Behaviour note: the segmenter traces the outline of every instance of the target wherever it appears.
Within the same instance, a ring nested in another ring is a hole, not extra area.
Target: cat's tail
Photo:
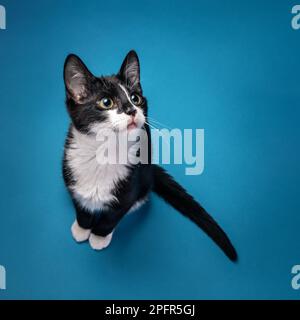
[[[154,175],[154,184],[153,191],[185,216],[192,220],[196,224],[223,250],[230,260],[237,261],[237,253],[228,237],[217,223],[205,210],[201,205],[194,200],[192,196],[187,193],[164,169],[156,165],[153,165]]]

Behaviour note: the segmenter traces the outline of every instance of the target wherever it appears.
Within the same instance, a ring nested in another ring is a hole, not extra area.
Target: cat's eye
[[[108,109],[112,107],[113,105],[114,104],[112,99],[108,97],[105,97],[103,98],[99,101],[97,101],[97,105],[102,108],[104,109]]]
[[[131,94],[130,98],[133,104],[138,105],[140,105],[142,103],[142,99],[138,94],[132,93],[134,94]]]

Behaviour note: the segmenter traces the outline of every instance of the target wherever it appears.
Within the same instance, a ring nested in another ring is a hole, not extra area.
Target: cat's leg
[[[127,213],[130,208],[131,207],[120,208],[115,210],[111,210],[107,211],[101,213],[99,218],[93,227],[92,232],[89,238],[89,242],[91,246],[94,250],[101,250],[107,247],[110,243],[112,239],[113,232],[115,228],[124,215]]]
[[[82,208],[76,203],[73,204],[75,204],[76,214],[76,219],[72,225],[71,228],[72,235],[74,239],[78,242],[82,242],[88,240],[90,236],[93,223],[94,219],[94,215],[88,211]]]

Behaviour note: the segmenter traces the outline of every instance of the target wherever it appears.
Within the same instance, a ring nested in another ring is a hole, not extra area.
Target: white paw
[[[107,247],[110,243],[112,238],[113,232],[111,233],[105,237],[98,236],[92,233],[91,234],[89,238],[89,242],[91,247],[95,250],[101,250]]]
[[[82,242],[88,240],[89,236],[90,236],[91,230],[89,229],[85,229],[80,227],[76,219],[72,225],[71,230],[73,238],[78,242]]]

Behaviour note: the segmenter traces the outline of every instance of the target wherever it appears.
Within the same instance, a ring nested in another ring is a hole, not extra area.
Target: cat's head
[[[67,107],[74,126],[80,131],[86,133],[97,133],[98,129],[109,128],[118,131],[122,131],[137,128],[142,128],[145,123],[147,112],[147,101],[143,96],[140,81],[140,68],[138,56],[135,51],[130,51],[127,55],[123,62],[119,72],[115,75],[102,77],[97,77],[92,74],[78,56],[71,54],[66,59],[64,69],[64,78],[66,90],[67,102]]]

